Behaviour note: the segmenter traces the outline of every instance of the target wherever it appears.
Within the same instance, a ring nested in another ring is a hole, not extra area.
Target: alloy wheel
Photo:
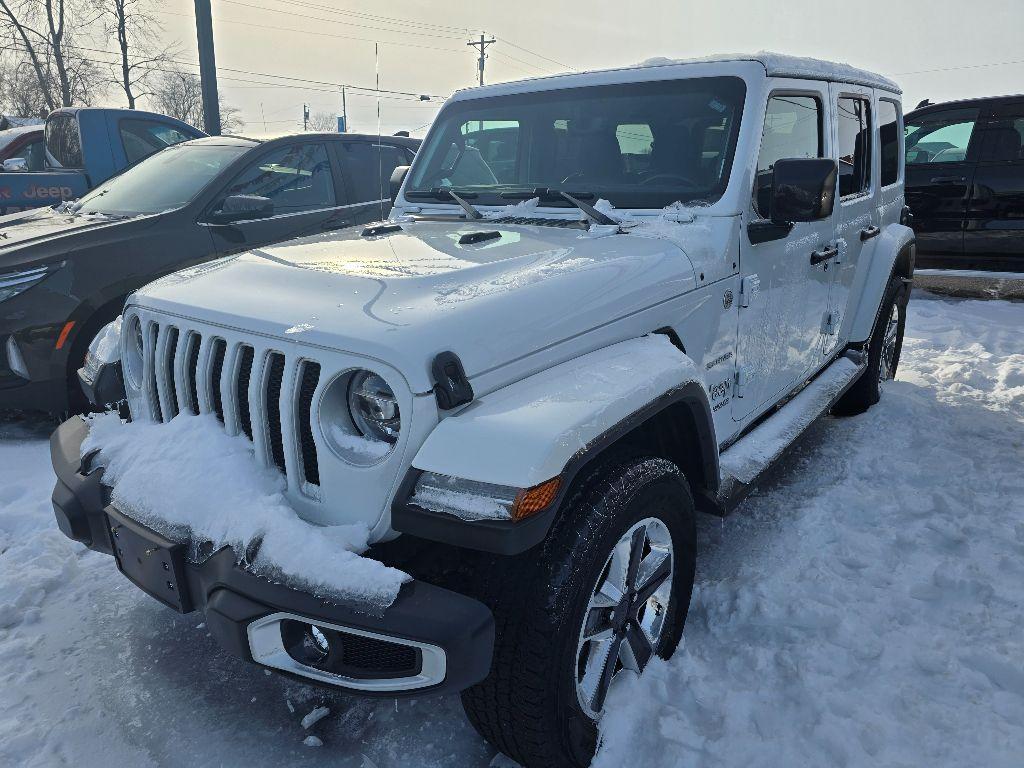
[[[595,720],[601,716],[610,687],[625,672],[639,674],[656,653],[663,633],[672,595],[674,560],[673,542],[667,526],[658,518],[647,518],[635,524],[621,537],[612,550],[592,592],[581,627],[577,646],[576,689],[580,705],[585,713]]]
[[[894,364],[896,352],[900,314],[899,304],[894,303],[886,325],[882,342],[881,354],[879,366],[879,382],[894,378]]]

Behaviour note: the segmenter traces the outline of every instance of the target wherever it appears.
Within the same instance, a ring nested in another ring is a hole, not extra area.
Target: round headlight
[[[398,402],[394,393],[381,376],[365,370],[355,373],[350,380],[348,394],[349,411],[353,424],[365,438],[393,444],[397,441],[400,431],[400,415]]]
[[[143,331],[139,316],[132,316],[125,330],[125,352],[123,358],[123,364],[124,372],[130,383],[136,388],[141,387],[143,364]]]

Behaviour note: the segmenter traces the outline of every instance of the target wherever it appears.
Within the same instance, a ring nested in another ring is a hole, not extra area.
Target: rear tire
[[[678,645],[692,594],[696,548],[694,505],[688,484],[677,466],[663,458],[620,459],[591,472],[566,502],[547,539],[537,547],[514,558],[498,558],[486,576],[483,598],[495,613],[497,633],[492,669],[487,679],[462,694],[467,717],[481,735],[495,747],[528,768],[558,768],[589,765],[597,743],[597,724],[607,691],[619,682],[619,675],[642,669],[654,654],[667,659]],[[613,649],[617,657],[608,665]]]
[[[909,290],[900,278],[892,277],[889,282],[868,347],[868,365],[858,380],[842,397],[832,409],[834,416],[849,416],[861,414],[880,400],[882,382],[895,378],[901,353],[906,321],[906,309],[909,298]]]

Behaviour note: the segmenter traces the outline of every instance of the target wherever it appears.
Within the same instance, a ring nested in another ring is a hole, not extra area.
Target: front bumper
[[[123,574],[162,603],[182,612],[204,610],[209,630],[226,650],[244,659],[309,682],[370,695],[416,695],[457,692],[482,680],[489,673],[494,639],[494,619],[488,608],[474,599],[422,581],[407,582],[392,605],[376,616],[360,608],[329,602],[302,591],[265,580],[239,567],[233,550],[225,547],[198,563],[182,558],[160,557],[184,547],[129,519],[110,502],[110,490],[102,484],[102,470],[83,467],[80,448],[88,432],[87,422],[77,417],[63,423],[51,436],[51,458],[57,477],[52,499],[58,526],[64,534],[98,552],[114,555],[112,528],[117,531],[120,556],[115,559]],[[295,657],[288,642],[289,631],[312,624],[338,638],[338,647],[352,648],[351,658],[338,658],[329,669],[310,664],[305,657]],[[147,575],[143,558],[151,552],[159,553],[151,565],[164,575]],[[166,581],[168,590],[163,594],[152,586]],[[408,660],[404,669],[394,666],[396,657]]]

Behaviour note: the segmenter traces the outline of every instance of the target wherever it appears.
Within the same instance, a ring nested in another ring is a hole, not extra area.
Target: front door
[[[823,323],[823,353],[826,358],[832,355],[842,342],[840,333],[854,280],[861,262],[869,258],[875,246],[874,237],[880,233],[880,216],[876,202],[877,183],[873,155],[875,112],[872,106],[872,92],[869,88],[831,83],[835,155],[839,171],[837,198],[835,213],[837,254],[829,266],[832,272],[830,304]],[[890,101],[887,110],[895,105]]]
[[[977,106],[939,110],[908,119],[906,129],[906,201],[912,212],[920,266],[959,265],[963,256],[963,231],[967,194],[975,171],[973,138],[979,115]]]
[[[964,258],[966,267],[1001,271],[1024,272],[1024,98],[993,106],[981,135],[979,159],[967,211],[964,235]]]
[[[786,236],[753,245],[748,238],[741,239],[741,287],[737,345],[738,385],[733,403],[733,419],[741,422],[761,410],[763,406],[797,385],[820,360],[823,318],[828,310],[831,258],[835,238],[833,217],[817,221],[796,223]],[[794,90],[777,90],[769,97],[755,177],[755,187],[748,221],[769,218],[772,169],[777,159],[833,156],[827,118],[830,95],[826,83],[814,88],[804,81],[794,81]]]
[[[351,213],[345,203],[345,193],[324,143],[316,142],[287,144],[271,150],[257,159],[225,188],[211,208],[216,211],[226,197],[238,195],[250,195],[268,198],[274,203],[273,213],[269,217],[210,227],[218,254],[228,254],[248,250],[257,247],[352,224]]]

